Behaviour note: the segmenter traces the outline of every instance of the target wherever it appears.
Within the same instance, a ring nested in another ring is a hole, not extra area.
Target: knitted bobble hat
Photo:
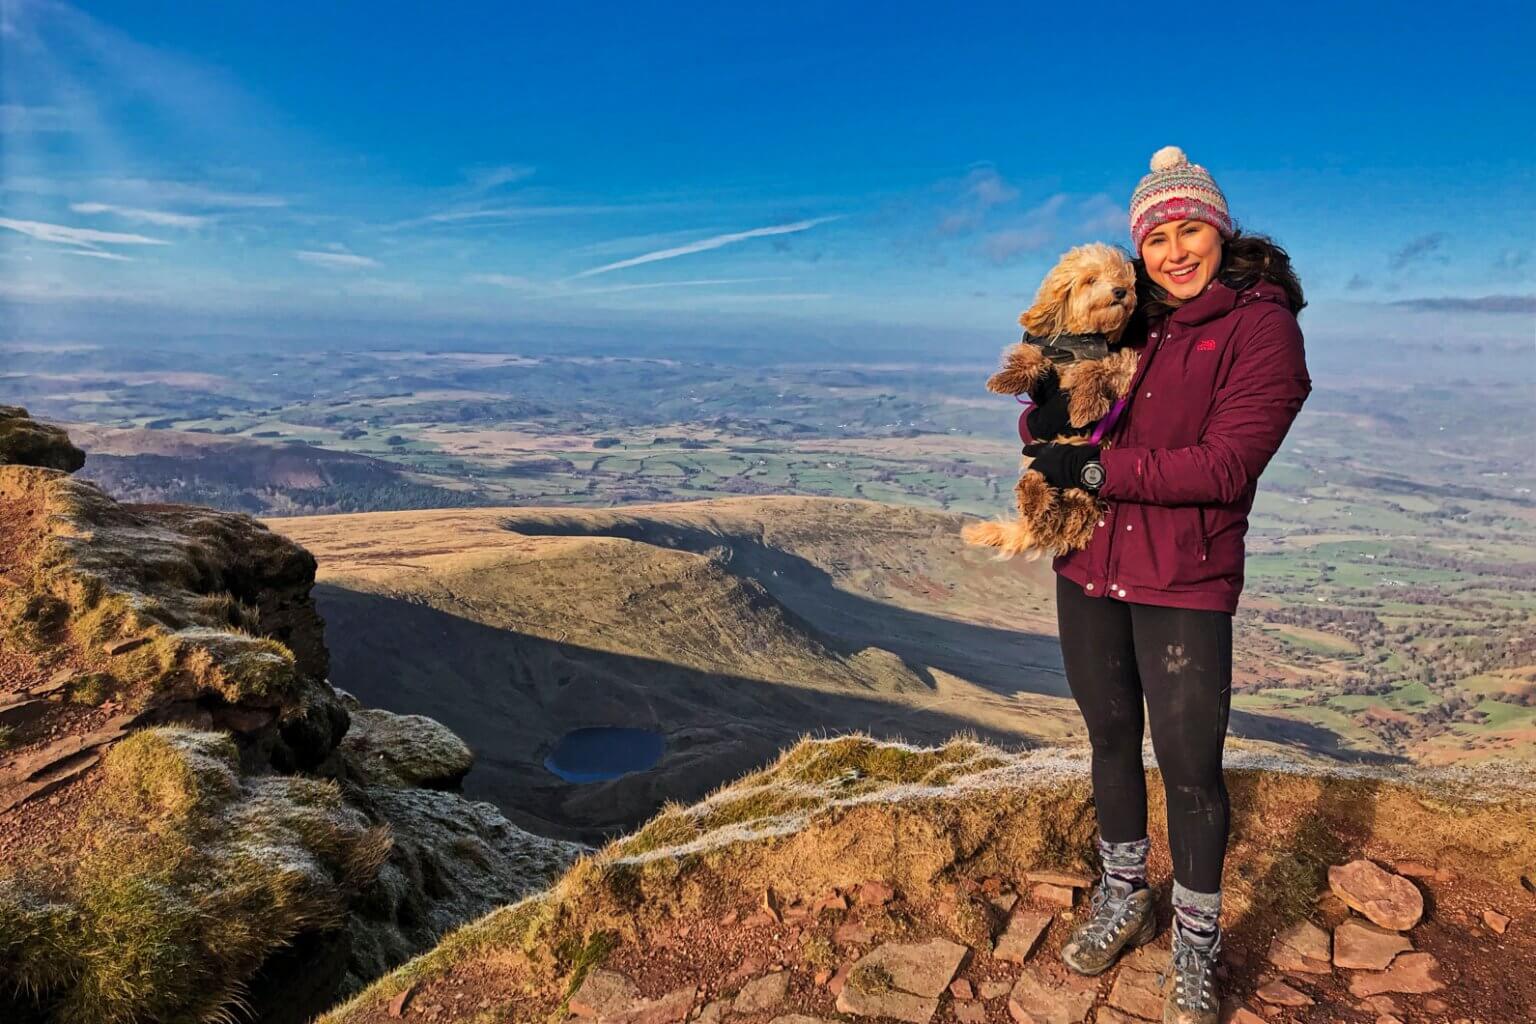
[[[1183,150],[1175,146],[1167,146],[1158,150],[1151,159],[1151,172],[1142,178],[1130,200],[1130,226],[1134,252],[1139,253],[1141,244],[1147,234],[1162,223],[1187,219],[1203,221],[1217,228],[1224,238],[1232,238],[1233,231],[1226,198],[1208,171],[1198,164],[1191,164]]]

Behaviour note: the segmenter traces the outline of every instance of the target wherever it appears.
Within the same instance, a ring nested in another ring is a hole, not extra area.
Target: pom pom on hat
[[[1141,243],[1148,233],[1161,224],[1181,220],[1197,220],[1212,224],[1227,239],[1234,235],[1226,198],[1208,171],[1200,165],[1191,163],[1183,150],[1176,146],[1165,146],[1154,152],[1150,162],[1150,172],[1142,178],[1130,200],[1130,225],[1133,250],[1139,253]]]
[[[1150,163],[1150,170],[1154,172],[1168,171],[1180,167],[1188,166],[1189,162],[1187,156],[1181,148],[1169,145],[1162,148],[1153,154]]]

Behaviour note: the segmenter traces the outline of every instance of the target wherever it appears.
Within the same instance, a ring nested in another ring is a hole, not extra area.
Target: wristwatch
[[[1096,493],[1105,480],[1105,470],[1101,463],[1095,459],[1085,463],[1081,469],[1079,479],[1082,487],[1092,493]]]

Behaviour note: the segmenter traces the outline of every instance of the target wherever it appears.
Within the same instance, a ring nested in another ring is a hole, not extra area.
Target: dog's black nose
[[[1113,292],[1114,298],[1117,300],[1123,300],[1127,293],[1127,289],[1121,288],[1116,288]]]

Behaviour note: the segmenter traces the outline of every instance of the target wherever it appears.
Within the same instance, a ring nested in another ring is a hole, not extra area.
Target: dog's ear
[[[1062,333],[1065,314],[1073,283],[1073,278],[1066,263],[1057,263],[1047,275],[1038,292],[1034,304],[1020,316],[1019,322],[1031,335],[1046,336]]]

